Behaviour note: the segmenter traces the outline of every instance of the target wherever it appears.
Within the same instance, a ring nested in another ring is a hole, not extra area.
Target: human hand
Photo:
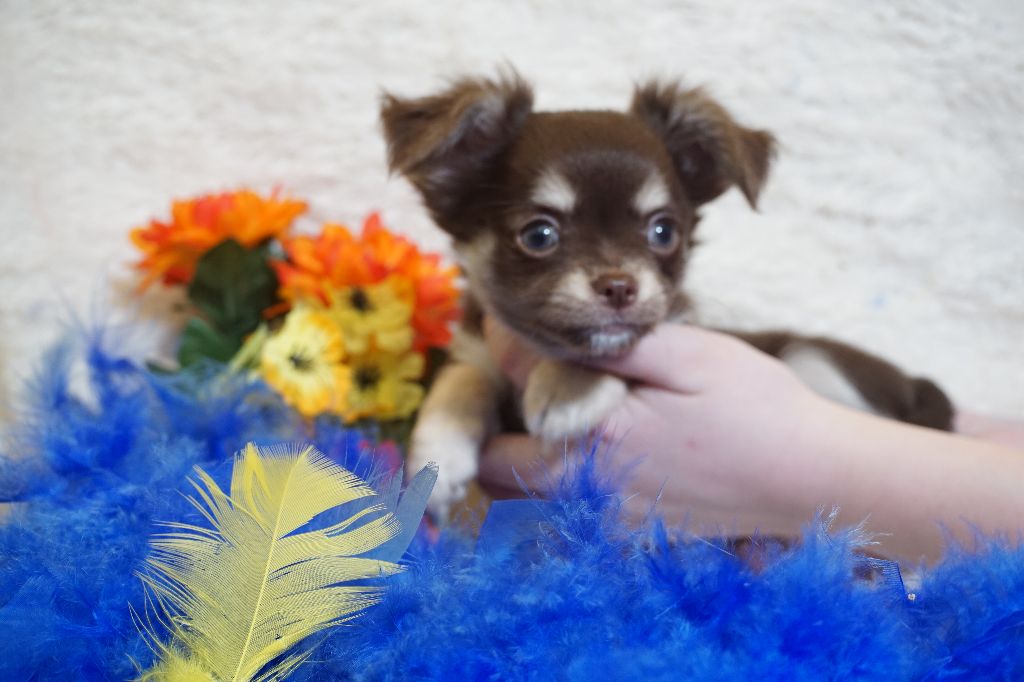
[[[1024,499],[1018,494],[1024,478],[1024,427],[1019,423],[961,418],[958,424],[961,434],[951,434],[857,412],[812,393],[783,364],[732,337],[688,326],[663,325],[646,337],[625,357],[593,365],[635,381],[627,396],[609,420],[601,438],[610,442],[612,470],[630,470],[622,486],[628,514],[645,517],[657,501],[657,513],[672,524],[688,518],[696,531],[795,537],[818,509],[839,506],[838,524],[870,522],[865,530],[878,532],[876,550],[914,560],[939,557],[949,535],[967,543],[981,531],[1018,539],[1024,528]],[[513,494],[519,489],[513,470],[535,491],[559,476],[566,465],[565,449],[553,452],[525,434],[502,434],[490,440],[480,461],[480,480],[489,490]],[[487,321],[486,334],[491,353],[507,376],[521,387],[537,359],[522,341],[493,321]]]
[[[738,534],[760,532],[794,535],[814,511],[814,505],[792,494],[808,476],[817,476],[818,463],[801,456],[805,449],[794,445],[807,436],[807,427],[832,406],[806,388],[783,364],[733,337],[694,327],[670,324],[659,327],[623,358],[593,365],[636,382],[606,424],[600,436],[611,443],[612,468],[630,468],[630,474],[624,486],[628,512],[639,517],[648,513],[658,498],[658,513],[670,521],[687,517],[699,528],[708,526]],[[490,440],[481,459],[480,478],[485,487],[508,495],[518,489],[513,470],[533,489],[541,488],[546,477],[558,477],[566,463],[561,448],[550,448],[524,434],[502,434]],[[485,330],[490,352],[509,379],[522,388],[538,357],[510,331],[489,318]]]

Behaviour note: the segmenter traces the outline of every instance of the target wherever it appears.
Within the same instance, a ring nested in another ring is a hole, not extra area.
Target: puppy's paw
[[[465,498],[467,485],[475,477],[478,467],[478,444],[457,422],[444,415],[427,415],[419,420],[412,435],[409,455],[406,467],[408,472],[415,473],[432,461],[438,465],[438,476],[427,506],[429,512],[439,523],[447,520],[451,507]]]
[[[542,361],[530,372],[523,398],[523,409],[526,426],[530,433],[548,442],[556,442],[568,438],[580,437],[607,419],[626,397],[628,386],[619,377],[577,366],[554,361]]]

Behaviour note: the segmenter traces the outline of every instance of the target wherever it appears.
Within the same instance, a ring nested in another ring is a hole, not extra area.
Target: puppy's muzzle
[[[591,285],[596,294],[609,306],[615,309],[620,310],[632,305],[637,300],[638,286],[637,280],[633,276],[622,272],[613,272],[601,275],[592,281]]]

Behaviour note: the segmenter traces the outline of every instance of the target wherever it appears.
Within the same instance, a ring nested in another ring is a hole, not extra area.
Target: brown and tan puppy
[[[622,400],[628,388],[621,379],[574,364],[574,360],[623,354],[659,322],[682,318],[690,306],[681,286],[701,206],[735,185],[754,208],[774,155],[774,139],[769,132],[743,127],[703,91],[665,82],[638,86],[628,111],[533,112],[531,88],[513,73],[498,80],[463,79],[435,96],[408,100],[385,94],[382,115],[391,168],[410,179],[437,224],[451,236],[468,282],[465,319],[453,345],[453,361],[443,369],[422,408],[412,437],[410,471],[433,461],[440,466],[431,508],[440,515],[464,495],[466,484],[476,475],[479,447],[499,426],[499,413],[510,392],[480,342],[482,316],[494,315],[548,357],[531,372],[524,395],[514,397],[528,431],[550,442],[577,437],[602,422]],[[787,362],[818,392],[856,407],[939,428],[949,428],[951,409],[944,395],[928,381],[910,379],[890,364],[834,342],[772,333],[743,335],[748,341]]]

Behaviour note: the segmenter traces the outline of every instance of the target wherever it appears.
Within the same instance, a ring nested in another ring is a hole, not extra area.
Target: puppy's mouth
[[[617,322],[580,326],[573,326],[556,330],[548,329],[549,334],[544,334],[547,346],[558,355],[569,358],[588,359],[618,357],[628,352],[638,340],[652,329],[653,325]]]
[[[591,307],[576,305],[542,306],[540,310],[518,306],[500,305],[508,299],[496,299],[497,306],[492,310],[505,324],[533,343],[545,355],[566,361],[583,361],[601,358],[614,358],[628,353],[637,342],[665,318],[665,312],[660,305],[637,306],[625,311],[595,310]]]

